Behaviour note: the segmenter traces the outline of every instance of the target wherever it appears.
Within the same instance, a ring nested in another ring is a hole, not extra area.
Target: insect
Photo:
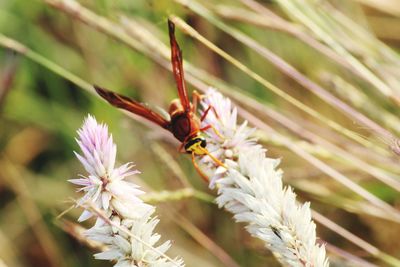
[[[181,143],[179,150],[184,151],[191,154],[193,164],[203,179],[208,180],[207,176],[202,173],[195,161],[195,155],[208,155],[218,166],[225,166],[221,161],[216,158],[206,149],[207,143],[202,133],[211,128],[220,136],[218,132],[211,124],[201,128],[201,123],[205,118],[211,109],[218,118],[218,116],[215,110],[212,106],[208,107],[200,118],[196,115],[197,106],[202,96],[194,90],[193,95],[193,103],[190,103],[184,78],[182,54],[181,50],[175,38],[175,26],[173,22],[168,19],[168,25],[171,49],[171,58],[172,68],[178,91],[179,98],[172,101],[169,108],[170,121],[159,114],[153,111],[143,104],[127,97],[110,91],[100,87],[94,86],[97,93],[115,107],[123,109],[143,117],[171,132]]]

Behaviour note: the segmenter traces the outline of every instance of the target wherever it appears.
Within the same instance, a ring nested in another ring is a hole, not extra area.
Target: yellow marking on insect
[[[201,147],[202,140],[198,140],[198,141],[194,143],[188,147],[187,148],[186,150],[190,152],[194,152],[194,154],[198,155],[202,155],[207,154],[202,146]]]

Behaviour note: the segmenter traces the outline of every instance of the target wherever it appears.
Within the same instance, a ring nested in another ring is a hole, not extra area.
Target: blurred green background
[[[82,0],[80,9],[70,12],[57,1],[0,0],[0,7],[0,113],[0,258],[8,266],[112,266],[110,262],[94,260],[92,255],[97,250],[78,238],[76,220],[81,210],[73,209],[57,220],[57,216],[72,205],[71,198],[78,198],[75,188],[66,181],[84,171],[74,156],[76,131],[87,114],[92,114],[100,121],[108,124],[118,148],[119,163],[133,161],[142,174],[134,181],[144,186],[145,191],[175,190],[192,188],[209,195],[205,197],[191,196],[155,202],[161,221],[157,229],[164,239],[173,239],[173,247],[169,254],[182,256],[188,266],[280,266],[260,241],[252,239],[242,225],[234,223],[231,216],[210,201],[216,193],[208,189],[194,169],[189,157],[177,151],[178,143],[167,133],[153,125],[132,119],[63,76],[69,71],[82,79],[84,85],[97,84],[147,103],[154,108],[166,108],[177,95],[167,58],[162,56],[163,51],[168,53],[167,18],[171,13],[180,17],[209,40],[259,75],[323,116],[335,121],[386,152],[379,154],[373,148],[362,146],[334,131],[325,124],[302,112],[196,40],[188,36],[178,27],[177,37],[183,51],[183,56],[191,65],[216,77],[220,81],[202,80],[203,84],[220,85],[256,101],[352,154],[399,180],[398,156],[385,149],[393,140],[387,136],[378,136],[309,92],[247,46],[242,44],[191,9],[171,0],[148,1],[140,0]],[[327,242],[332,266],[362,266],[367,261],[378,266],[399,266],[397,261],[382,252],[400,259],[400,222],[395,220],[322,172],[287,148],[278,136],[261,130],[257,135],[268,150],[268,156],[281,159],[285,182],[294,187],[301,202],[311,201],[314,209],[375,247],[368,252],[342,237],[339,232],[317,224],[317,232],[322,242]],[[302,74],[321,85],[395,134],[397,130],[398,105],[367,82],[279,27],[261,25],[262,17],[250,16],[256,13],[244,1],[206,1],[202,4],[220,20],[244,33],[288,62]],[[345,34],[326,31],[331,37],[348,41],[347,51],[364,64],[373,59],[377,67],[371,70],[396,90],[389,78],[398,76],[400,61],[386,62],[377,53],[384,42],[397,56],[400,46],[400,20],[398,10],[377,1],[303,1],[312,8],[319,8],[329,2],[369,33],[371,50],[362,50],[361,37],[345,38]],[[360,169],[333,150],[301,135],[302,131],[294,132],[244,102],[240,106],[271,126],[281,135],[343,174],[395,208],[400,206],[399,192]],[[291,17],[274,1],[259,1],[262,5],[322,44],[323,40],[316,37],[299,22],[291,22]],[[43,57],[22,54],[6,48],[5,36],[14,39]],[[103,17],[114,30],[99,30],[102,20],[94,19],[95,25],[84,23],[83,7],[93,14]],[[129,32],[129,28],[144,35],[130,35],[142,50],[133,49],[121,36]],[[360,92],[367,97],[357,101],[348,97],[353,92]],[[61,70],[47,63],[41,59],[46,59],[60,66]],[[121,17],[131,20],[136,24],[123,23]],[[336,25],[326,17],[328,27]],[[394,121],[385,122],[390,113]],[[166,47],[150,38],[158,38]],[[383,43],[376,44],[375,34]]]

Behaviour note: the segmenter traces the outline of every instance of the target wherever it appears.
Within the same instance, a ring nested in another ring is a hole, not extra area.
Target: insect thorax
[[[178,112],[172,115],[171,116],[171,131],[178,140],[182,142],[187,141],[190,137],[195,136],[196,136],[199,131],[200,125],[200,124],[197,118],[193,116],[194,115],[190,113],[188,114],[184,112]]]

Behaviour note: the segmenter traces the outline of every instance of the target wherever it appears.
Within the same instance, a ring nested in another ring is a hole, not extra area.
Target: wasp
[[[192,97],[193,101],[192,104],[189,99],[184,77],[183,66],[182,52],[175,37],[175,26],[173,22],[168,19],[168,26],[171,49],[171,60],[173,73],[177,87],[179,98],[172,101],[168,111],[171,119],[167,119],[150,109],[144,104],[127,97],[94,85],[96,92],[113,106],[123,109],[145,118],[167,130],[173,134],[175,138],[181,142],[180,151],[183,149],[192,156],[192,161],[196,169],[204,180],[208,181],[207,177],[202,173],[195,161],[195,155],[207,155],[219,166],[225,166],[222,162],[209,153],[206,147],[207,143],[205,138],[202,133],[211,128],[220,136],[222,135],[211,125],[207,125],[201,128],[201,123],[205,118],[211,109],[218,118],[214,106],[209,106],[204,112],[200,119],[196,114],[198,104],[202,96],[194,90]]]

